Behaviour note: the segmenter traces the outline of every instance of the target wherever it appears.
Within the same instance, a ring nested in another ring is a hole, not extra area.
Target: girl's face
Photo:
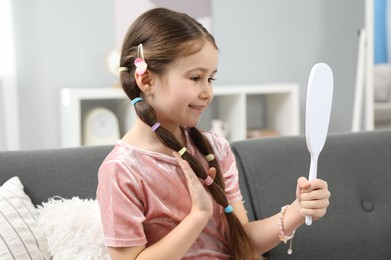
[[[200,51],[190,56],[179,58],[173,63],[162,77],[155,78],[152,104],[156,112],[158,121],[167,129],[174,130],[181,126],[187,126],[192,127],[197,125],[200,119],[201,114],[208,106],[213,98],[212,82],[217,71],[218,57],[218,50],[209,42],[207,42]]]

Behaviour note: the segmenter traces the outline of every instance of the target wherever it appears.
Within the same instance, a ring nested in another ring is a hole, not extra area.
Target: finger
[[[316,190],[321,190],[319,189],[327,190],[328,186],[327,182],[324,181],[320,179],[315,179],[310,182],[308,187],[307,188],[305,184],[304,187],[306,187],[301,189],[301,193],[305,193],[310,192]]]
[[[300,201],[300,213],[304,216],[310,216],[314,218],[314,219],[318,219],[324,215],[325,215],[327,209],[330,203],[328,199],[323,199],[319,200],[312,200],[306,201],[304,200]]]
[[[329,205],[329,200],[327,199],[321,199],[323,200],[319,200],[301,201],[300,204],[301,208],[304,209],[313,210],[320,209],[324,209],[328,207]]]
[[[172,153],[175,158],[176,158],[178,162],[183,161],[183,159],[179,154],[178,152],[174,151]]]
[[[179,164],[183,171],[187,170],[188,171],[190,167],[187,161],[182,158],[175,150],[172,154],[173,154],[173,155],[177,160]]]
[[[209,176],[213,179],[215,179],[217,172],[215,168],[214,167],[210,167],[212,168],[209,168],[208,173]]]
[[[319,200],[325,199],[329,199],[330,195],[331,195],[329,191],[326,189],[320,189],[318,190],[317,190],[306,192],[301,193],[300,198],[302,201]]]
[[[306,189],[310,187],[310,182],[304,177],[300,177],[297,182],[297,185],[299,189]]]
[[[300,203],[301,200],[301,195],[303,192],[303,190],[308,188],[309,186],[310,185],[308,180],[304,177],[300,177],[299,179],[298,177],[297,184],[296,193],[296,197]]]
[[[328,187],[328,183],[325,181],[321,179],[315,179],[311,181],[310,185],[312,189],[312,190],[321,189],[327,189]]]
[[[195,174],[187,161],[182,158],[178,153],[174,151],[172,154],[177,160],[187,179],[191,181],[193,181],[197,180],[197,178]]]

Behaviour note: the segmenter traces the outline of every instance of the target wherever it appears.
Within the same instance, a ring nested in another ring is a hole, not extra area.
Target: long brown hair
[[[134,61],[137,57],[137,53],[138,45],[142,42],[144,51],[144,59],[148,65],[148,69],[158,75],[163,75],[168,65],[172,63],[177,57],[184,57],[199,52],[204,45],[208,41],[218,49],[215,41],[213,37],[201,24],[191,17],[186,14],[163,8],[156,8],[148,11],[141,15],[132,25],[129,29],[125,37],[121,53],[120,66],[129,68],[129,73],[121,73],[120,77],[122,88],[131,100],[142,95],[140,90],[136,83],[134,76],[135,70]],[[225,214],[228,223],[227,230],[229,234],[229,240],[231,253],[234,259],[259,259],[259,255],[256,251],[246,234],[240,222],[234,213]],[[229,204],[225,191],[225,187],[220,168],[216,160],[212,160],[209,165],[217,170],[215,181],[208,188],[214,199],[220,205],[225,209]],[[155,111],[146,101],[135,103],[135,109],[138,116],[146,125],[153,126],[157,121]],[[196,127],[192,127],[189,131],[190,138],[201,154],[206,155],[213,153],[211,146],[205,137]],[[161,126],[155,132],[161,142],[166,146],[178,152],[184,145],[172,133]],[[200,162],[189,153],[184,153],[182,157],[188,162],[193,170],[199,178],[206,179],[207,173]]]

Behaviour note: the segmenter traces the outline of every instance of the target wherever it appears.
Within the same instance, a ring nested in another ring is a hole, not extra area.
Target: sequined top
[[[173,229],[189,214],[191,207],[191,200],[188,190],[186,178],[175,158],[166,155],[137,148],[127,144],[119,140],[99,168],[99,182],[97,190],[97,199],[100,206],[106,246],[117,247],[130,247],[144,245],[148,246],[158,241]],[[227,241],[224,234],[224,226],[222,220],[223,208],[214,202],[214,213],[204,229],[183,259],[229,259]],[[204,132],[214,151],[215,155],[220,164],[225,184],[226,195],[230,203],[242,200],[238,182],[238,173],[234,156],[230,148],[228,141],[212,132]],[[187,151],[201,161],[206,169],[208,164],[205,159],[192,144],[186,130]]]

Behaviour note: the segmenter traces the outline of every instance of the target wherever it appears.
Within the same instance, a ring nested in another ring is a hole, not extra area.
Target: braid
[[[206,139],[200,132],[196,127],[192,127],[191,129],[190,127],[189,134],[191,139],[193,143],[197,148],[200,152],[202,154],[205,156],[208,154],[214,154],[209,142]],[[225,188],[225,184],[223,180],[219,165],[216,159],[215,159],[208,162],[210,167],[214,167],[216,170],[216,176],[214,180],[218,185],[222,187],[223,191]]]
[[[236,259],[259,259],[259,255],[256,251],[247,235],[244,230],[242,225],[239,220],[234,213],[225,214],[228,223],[227,232],[229,235],[233,258]],[[196,127],[191,127],[189,133],[193,143],[204,156],[208,154],[214,154],[213,150],[210,144],[204,136]],[[208,187],[210,191],[214,198],[217,196],[222,196],[226,202],[226,205],[221,205],[225,208],[228,204],[228,201],[225,194],[224,188],[224,184],[222,174],[218,163],[215,156],[215,159],[210,161],[209,164],[210,167],[214,167],[216,171],[215,183],[221,187],[222,193],[218,189],[218,194],[215,195],[214,189],[213,185],[209,186]]]

